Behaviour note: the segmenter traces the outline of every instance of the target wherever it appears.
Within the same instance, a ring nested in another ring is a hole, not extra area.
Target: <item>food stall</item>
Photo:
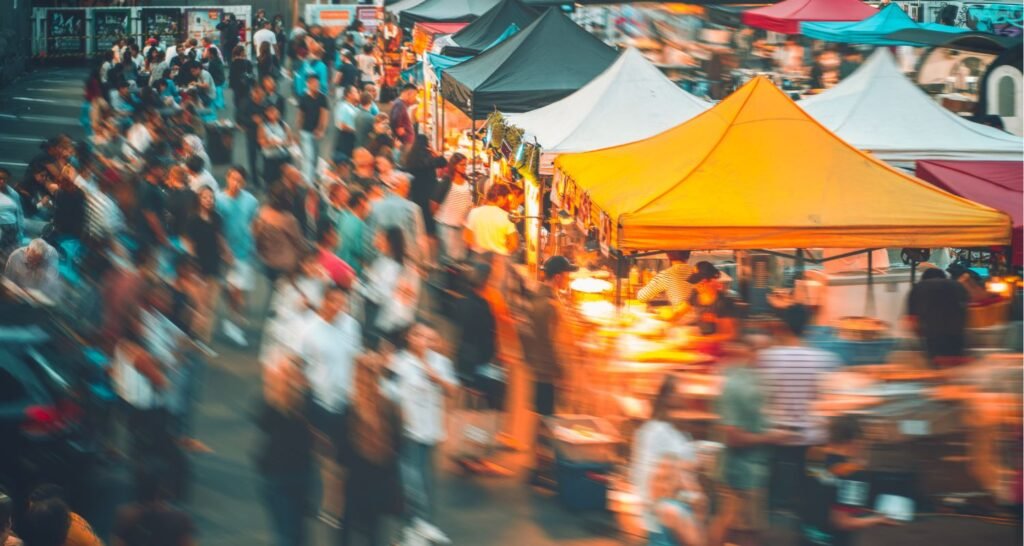
[[[692,404],[680,417],[692,432],[716,417],[708,400],[718,395],[716,381],[694,382],[701,369],[715,371],[700,348],[702,338],[688,326],[668,319],[672,312],[649,310],[634,300],[634,291],[651,273],[628,274],[635,260],[667,250],[700,249],[740,251],[786,257],[801,265],[841,260],[865,251],[890,247],[974,247],[1006,244],[1010,238],[1010,218],[996,210],[943,192],[852,147],[822,127],[767,79],[756,78],[700,116],[646,140],[591,152],[560,155],[555,161],[554,203],[571,214],[605,254],[607,267],[598,272],[581,272],[574,282],[580,320],[588,325],[590,402],[603,415],[614,415],[608,400],[618,403],[619,414],[641,416],[665,373],[689,373],[687,383],[707,392],[689,395]],[[868,338],[878,331],[870,300],[873,253],[867,253],[868,291],[861,292],[862,318],[829,324],[851,338]],[[606,281],[596,298],[591,289],[582,277]],[[755,262],[750,272],[738,272],[741,281],[760,276]],[[750,320],[746,329],[757,329],[756,321]],[[819,253],[800,249],[834,249]]]
[[[932,186],[863,153],[813,121],[797,104],[764,78],[754,79],[704,114],[648,139],[594,152],[562,155],[555,160],[553,202],[575,218],[606,258],[583,258],[599,265],[580,272],[570,286],[583,328],[585,382],[578,385],[588,399],[572,410],[618,419],[627,438],[630,425],[647,418],[654,391],[667,374],[682,374],[687,404],[670,417],[702,439],[716,420],[713,403],[721,388],[713,357],[702,350],[700,334],[668,318],[673,313],[646,307],[635,299],[635,290],[654,272],[636,260],[668,250],[699,249],[742,251],[747,257],[733,269],[740,283],[768,275],[756,257],[763,256],[792,260],[799,265],[841,262],[867,250],[907,247],[933,248],[1005,245],[1010,241],[1011,221],[1005,213],[936,190]],[[868,434],[877,439],[873,464],[899,470],[899,444],[890,440],[900,434],[946,442],[952,433],[964,431],[965,413],[937,395],[926,403],[913,400],[943,384],[944,373],[921,371],[912,354],[893,353],[878,367],[849,368],[859,382],[836,380],[837,392],[828,392],[819,409],[825,416],[873,409]],[[828,325],[853,344],[876,341],[885,325],[874,316],[871,303],[873,263],[880,255],[866,252],[867,292],[846,297],[861,303],[861,317],[840,319]],[[798,290],[773,297],[808,298]],[[919,463],[931,444],[918,444]],[[750,319],[745,329],[757,330],[758,322]],[[621,506],[629,496],[611,495]],[[853,385],[861,385],[865,392],[849,392]]]

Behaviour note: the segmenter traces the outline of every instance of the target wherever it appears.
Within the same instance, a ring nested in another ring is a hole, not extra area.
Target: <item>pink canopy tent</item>
[[[916,165],[916,176],[946,191],[1007,213],[1012,219],[1013,224],[1011,261],[1015,266],[1024,263],[1022,254],[1024,238],[1024,182],[1024,163],[1016,161],[918,161]]]
[[[860,21],[878,13],[876,9],[858,0],[785,0],[779,3],[747,11],[742,14],[742,21],[745,25],[775,32],[798,35],[800,22],[851,22]]]

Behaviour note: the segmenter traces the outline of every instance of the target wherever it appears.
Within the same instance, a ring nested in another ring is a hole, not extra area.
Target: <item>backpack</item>
[[[221,59],[217,58],[210,61],[207,68],[214,82],[218,86],[222,86],[225,82],[226,78],[224,64]]]

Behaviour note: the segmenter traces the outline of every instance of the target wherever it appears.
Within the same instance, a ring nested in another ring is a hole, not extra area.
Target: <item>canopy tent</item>
[[[750,26],[780,33],[795,34],[799,32],[800,23],[822,21],[845,22],[860,21],[877,13],[876,9],[858,0],[785,0],[777,4],[747,11],[742,14],[743,23]]]
[[[393,14],[400,15],[404,11],[415,7],[423,3],[426,0],[398,0],[398,1],[385,5],[385,10]]]
[[[434,49],[436,41],[465,27],[468,24],[464,22],[418,22],[413,25],[412,33],[413,49],[418,55]]]
[[[539,16],[538,12],[517,0],[501,0],[498,4],[469,25],[453,35],[452,39],[456,46],[450,46],[441,52],[445,55],[456,57],[475,55],[486,49],[505,33],[510,26],[514,25],[518,29],[524,29]]]
[[[1017,161],[1001,162],[979,161],[921,161],[916,164],[916,176],[948,192],[997,209],[1009,214],[1013,223],[1011,263],[1018,266],[1024,264],[1022,253],[1024,246],[1024,190],[1024,163]]]
[[[887,35],[884,38],[893,42],[917,46],[947,47],[962,50],[991,53],[999,53],[1007,49],[1013,42],[1012,38],[964,29],[964,32],[954,33],[932,30],[928,28],[913,28],[900,30]]]
[[[898,4],[892,3],[867,18],[856,22],[805,22],[800,24],[801,34],[811,38],[833,42],[876,45],[917,45],[912,42],[893,41],[888,35],[905,30],[926,30],[939,33],[954,34],[966,32],[968,29],[932,23],[916,23]]]
[[[523,112],[536,109],[563,98],[592,80],[615,60],[616,52],[553,7],[528,26],[505,41],[470,60],[449,68],[442,76],[441,88],[444,98],[475,119],[482,119],[495,109],[505,112]]]
[[[436,74],[437,78],[440,78],[443,71],[451,67],[466,61],[473,57],[465,56],[457,57],[430,53],[426,53],[427,57],[431,66]],[[517,25],[513,24],[506,29],[506,31],[496,38],[494,42],[483,49],[486,50],[500,43],[516,33],[518,30]]]
[[[1008,243],[1011,223],[1005,214],[940,190],[851,147],[816,122],[767,79],[759,76],[707,111],[681,125],[643,141],[586,153],[561,155],[556,161],[556,188],[562,186],[562,204],[591,219],[601,232],[602,242],[621,251],[696,249],[933,247],[946,246],[974,247]]]
[[[506,115],[507,122],[525,131],[524,138],[527,142],[536,141],[543,151],[540,164],[540,174],[551,174],[554,156],[561,153],[590,151],[644,139],[682,123],[709,108],[710,104],[687,93],[667,78],[636,49],[630,48],[623,52],[615,63],[588,84],[561,100],[530,112]]]
[[[892,162],[909,162],[924,159],[983,159],[1019,160],[1024,152],[1024,143],[1021,138],[990,127],[968,121],[945,109],[905,77],[888,49],[880,48],[853,74],[833,88],[799,103],[807,112],[840,137],[860,149],[871,152],[881,159]]]
[[[417,22],[429,21],[434,22],[469,22],[474,20],[496,5],[499,0],[425,0],[414,7],[408,8],[400,12],[400,19],[403,26],[409,26]]]

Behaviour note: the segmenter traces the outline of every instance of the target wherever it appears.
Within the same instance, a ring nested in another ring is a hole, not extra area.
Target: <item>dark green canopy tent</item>
[[[607,68],[617,57],[616,51],[599,40],[554,8],[550,8],[534,22],[510,38],[474,58],[447,69],[442,75],[441,90],[443,97],[474,119],[483,119],[496,109],[508,113],[525,112],[544,106],[567,96],[587,83]]]
[[[468,22],[476,19],[495,6],[499,0],[424,0],[423,2],[409,9],[400,12],[400,21],[403,26],[410,27],[417,22]]]
[[[452,35],[452,40],[458,45],[446,47],[440,54],[448,56],[458,57],[475,56],[492,44],[513,24],[520,29],[524,29],[537,19],[540,13],[517,0],[501,0],[497,5],[458,32]]]

